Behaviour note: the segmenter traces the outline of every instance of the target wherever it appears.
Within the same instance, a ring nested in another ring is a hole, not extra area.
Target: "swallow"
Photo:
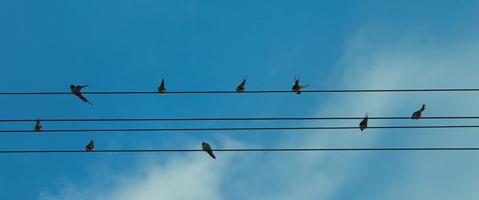
[[[202,150],[206,152],[214,159],[216,159],[216,157],[213,152],[213,151],[208,143],[204,142],[202,142]]]
[[[85,87],[87,87],[90,85],[70,85],[71,93],[78,97],[83,101],[88,104],[93,105],[92,103],[85,98],[82,94],[81,89]]]
[[[417,111],[412,114],[411,119],[416,120],[420,119],[422,115],[422,112],[424,112],[426,108],[426,106],[424,103],[421,108]]]
[[[246,78],[244,79],[243,80],[236,88],[236,92],[244,92],[245,88],[246,80]]]
[[[42,127],[39,119],[37,119],[36,122],[34,129],[35,132],[41,132],[42,130],[41,131]]]
[[[164,79],[162,79],[162,80],[159,87],[158,88],[158,93],[163,94],[167,92],[166,90],[165,83]]]
[[[359,123],[359,127],[361,131],[365,130],[368,126],[368,115],[366,112],[366,114],[362,121]]]
[[[85,145],[87,146],[85,147],[87,152],[92,152],[94,148],[94,142],[92,139],[89,144]]]
[[[300,85],[299,80],[299,75],[296,79],[295,77],[295,83],[292,87],[292,91],[299,95],[301,92],[301,90],[309,86],[309,84],[305,85]]]

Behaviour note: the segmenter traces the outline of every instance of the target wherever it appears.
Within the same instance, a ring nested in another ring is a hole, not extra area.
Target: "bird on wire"
[[[204,142],[202,142],[202,150],[206,152],[214,159],[216,159],[216,157],[211,147],[208,143]]]
[[[416,120],[420,119],[422,116],[422,112],[424,112],[426,108],[426,106],[424,103],[421,108],[413,113],[411,117],[411,119]]]
[[[159,87],[158,88],[158,93],[163,94],[164,94],[168,91],[166,91],[165,82],[163,78],[162,80]]]
[[[368,126],[368,113],[366,113],[365,116],[361,122],[359,123],[359,127],[361,131],[365,130]]]
[[[85,145],[87,146],[85,147],[87,152],[92,152],[94,149],[94,141],[92,140],[88,143],[90,144]]]
[[[34,131],[37,132],[37,133],[42,131],[42,127],[41,123],[39,119],[37,119],[34,127]]]
[[[302,89],[303,89],[309,86],[309,84],[305,85],[300,85],[300,83],[299,76],[297,77],[295,77],[295,82],[293,86],[292,87],[292,91],[299,95],[300,94],[301,94]]]
[[[246,79],[247,78],[243,79],[243,80],[236,88],[236,92],[240,92],[238,93],[243,92],[245,91]]]
[[[89,87],[89,85],[70,85],[71,93],[78,97],[83,101],[88,104],[93,105],[91,102],[82,95],[82,88],[87,87]]]

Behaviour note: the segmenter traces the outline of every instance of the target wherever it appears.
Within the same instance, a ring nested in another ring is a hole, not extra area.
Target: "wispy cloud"
[[[195,154],[185,156],[169,158],[165,164],[161,164],[151,160],[146,161],[142,161],[139,167],[132,171],[124,174],[104,174],[104,178],[114,179],[117,184],[111,185],[99,185],[94,182],[91,185],[81,188],[70,183],[61,184],[60,192],[55,194],[47,190],[41,193],[40,199],[45,200],[78,199],[118,199],[116,200],[129,199],[145,200],[162,198],[167,199],[199,199],[210,200],[221,199],[219,190],[225,168],[229,164],[228,160],[228,156],[223,156],[221,162],[215,162],[207,155],[200,156]]]
[[[212,160],[207,156],[192,155],[177,157],[169,157],[167,161],[159,163],[153,161],[120,175],[114,175],[119,184],[111,186],[95,186],[80,189],[70,184],[58,189],[60,194],[52,194],[51,190],[43,192],[39,198],[43,200],[78,199],[186,199],[273,199],[277,200],[296,199],[341,199],[346,197],[344,191],[355,191],[359,199],[473,199],[478,194],[474,188],[479,184],[479,175],[472,173],[479,163],[470,159],[478,157],[470,154],[448,153],[426,154],[411,154],[407,157],[386,157],[382,154],[340,153],[311,153],[297,154],[293,153],[269,154],[222,153],[217,160]],[[330,87],[345,88],[413,88],[444,87],[470,87],[478,84],[479,58],[473,54],[479,51],[477,40],[447,41],[446,43],[430,40],[422,36],[403,36],[387,34],[375,29],[365,28],[352,36],[344,48],[344,53],[329,81]],[[319,115],[361,115],[367,112],[374,116],[401,115],[408,116],[424,102],[428,105],[427,115],[472,115],[479,112],[477,104],[479,97],[471,94],[346,94],[342,96],[331,95],[317,107]],[[471,140],[477,141],[478,137],[462,134],[461,139],[455,138],[453,131],[433,131],[441,134],[426,134],[431,131],[421,131],[422,134],[411,131],[366,130],[365,134],[353,131],[345,132],[321,132],[325,134],[296,134],[284,137],[274,146],[291,147],[338,147],[428,145],[436,146],[474,144]],[[397,175],[375,173],[371,161],[378,158],[395,163],[393,171]],[[363,193],[356,191],[357,184],[375,187],[375,194]],[[223,137],[224,146],[247,146]],[[381,121],[372,121],[371,124],[380,125]],[[473,131],[460,130],[465,134]],[[357,125],[356,121],[347,125]],[[398,178],[391,181],[387,178]]]

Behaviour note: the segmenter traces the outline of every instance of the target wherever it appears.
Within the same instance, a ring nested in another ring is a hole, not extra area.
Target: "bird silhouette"
[[[204,142],[202,142],[202,150],[206,152],[214,159],[216,159],[216,157],[213,152],[213,151],[208,143]]]
[[[85,147],[87,152],[92,152],[94,148],[94,142],[92,139],[89,144],[85,145],[87,146]]]
[[[93,105],[91,102],[82,95],[82,88],[87,87],[89,87],[89,85],[70,85],[71,93],[78,97],[83,101],[88,104]]]
[[[158,86],[158,91],[160,94],[164,94],[168,91],[166,91],[165,82],[163,78],[162,80],[159,87]]]
[[[359,127],[361,131],[365,130],[368,126],[368,115],[366,112],[366,114],[362,121],[359,123]]]
[[[305,85],[300,85],[299,76],[296,79],[295,77],[295,82],[293,86],[292,87],[292,91],[299,95],[300,93],[301,95],[301,90],[309,86],[309,84]]]
[[[236,92],[244,92],[245,88],[246,80],[246,78],[244,79],[243,80],[236,88]]]
[[[416,111],[412,114],[411,119],[416,120],[420,119],[422,116],[422,112],[424,112],[426,108],[426,106],[424,103],[421,108],[417,111]]]
[[[39,119],[37,119],[36,122],[34,129],[35,132],[41,132],[42,131],[42,127],[41,123]]]

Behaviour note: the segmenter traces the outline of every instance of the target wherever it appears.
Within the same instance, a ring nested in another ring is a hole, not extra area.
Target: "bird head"
[[[74,89],[75,87],[75,85],[70,85],[70,89]]]

